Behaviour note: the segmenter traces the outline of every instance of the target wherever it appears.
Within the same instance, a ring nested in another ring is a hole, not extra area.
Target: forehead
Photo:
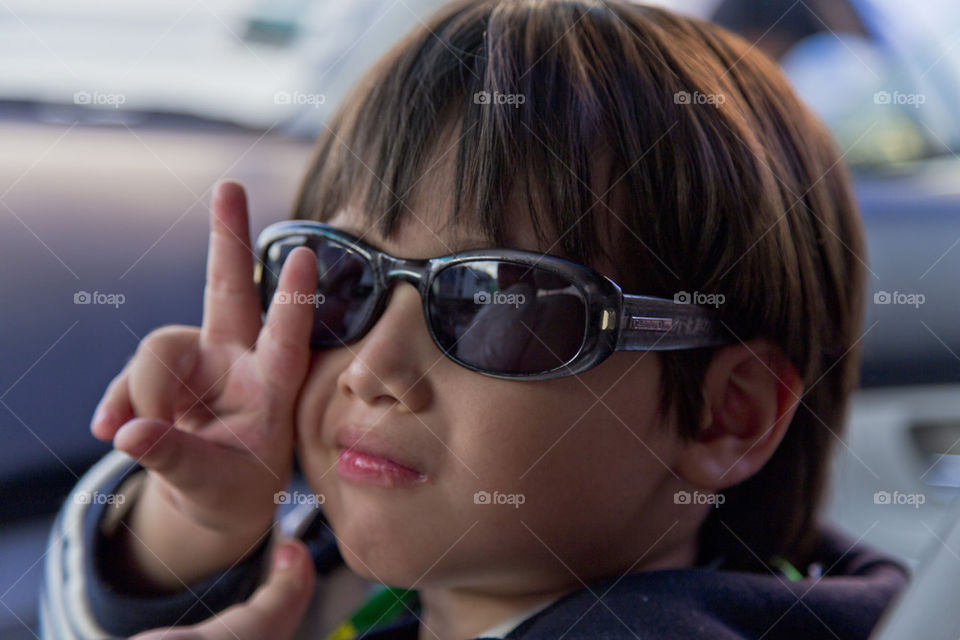
[[[401,218],[388,237],[382,235],[375,216],[355,206],[349,206],[339,210],[326,222],[349,233],[372,245],[398,257],[415,258],[429,258],[472,249],[493,247],[491,241],[475,231],[461,225],[441,224],[434,220],[408,212]]]
[[[441,137],[432,147],[432,156],[423,164],[427,167],[410,190],[410,196],[403,198],[404,203],[401,214],[387,237],[381,233],[380,216],[377,212],[367,211],[359,204],[350,204],[339,209],[326,222],[351,233],[371,244],[399,257],[428,258],[473,249],[498,247],[521,249],[546,253],[556,253],[559,249],[559,243],[538,242],[532,215],[520,202],[520,198],[509,196],[500,215],[503,226],[503,239],[496,243],[491,230],[482,228],[467,212],[454,210],[455,140],[448,140],[456,134],[454,130]],[[360,193],[352,202],[364,202]]]

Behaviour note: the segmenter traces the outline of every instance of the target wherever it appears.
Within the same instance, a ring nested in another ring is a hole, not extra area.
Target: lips
[[[351,427],[342,427],[337,432],[336,442],[339,448],[336,467],[338,474],[346,480],[385,487],[395,487],[425,482],[427,477],[420,469],[419,465],[396,444],[377,432]]]

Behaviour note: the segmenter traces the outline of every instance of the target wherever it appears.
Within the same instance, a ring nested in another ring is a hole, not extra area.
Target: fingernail
[[[288,569],[293,566],[295,559],[295,553],[291,545],[283,544],[276,549],[274,557],[274,565],[276,570],[283,571]]]

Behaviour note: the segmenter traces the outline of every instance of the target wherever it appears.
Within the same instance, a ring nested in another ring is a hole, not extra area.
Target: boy
[[[199,637],[288,637],[295,626],[315,638],[358,609],[334,637],[540,638],[575,637],[865,637],[905,577],[895,564],[817,525],[830,444],[838,437],[854,377],[864,282],[861,222],[829,135],[796,98],[775,65],[741,40],[713,25],[626,3],[491,0],[453,3],[385,55],[326,126],[291,222],[265,230],[254,259],[242,189],[227,182],[214,194],[203,327],[165,327],[149,334],[101,400],[91,430],[117,448],[76,489],[125,496],[115,507],[67,503],[53,535],[42,614],[51,637],[95,637],[198,622],[247,599],[263,579],[277,505],[295,494],[309,497],[285,524],[308,545],[319,577],[313,604],[301,598],[269,629],[229,628],[230,614],[197,629]],[[309,488],[286,495],[295,453]],[[371,582],[413,591],[390,590],[362,605]]]

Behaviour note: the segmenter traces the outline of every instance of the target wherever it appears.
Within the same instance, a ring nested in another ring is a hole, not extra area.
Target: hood
[[[765,574],[705,568],[648,571],[600,581],[564,597],[518,626],[505,637],[512,638],[709,638],[713,640],[756,639],[840,639],[867,638],[887,604],[907,582],[907,572],[898,562],[833,530],[822,529],[816,555],[818,560],[800,572],[810,576],[794,581],[773,572]]]

